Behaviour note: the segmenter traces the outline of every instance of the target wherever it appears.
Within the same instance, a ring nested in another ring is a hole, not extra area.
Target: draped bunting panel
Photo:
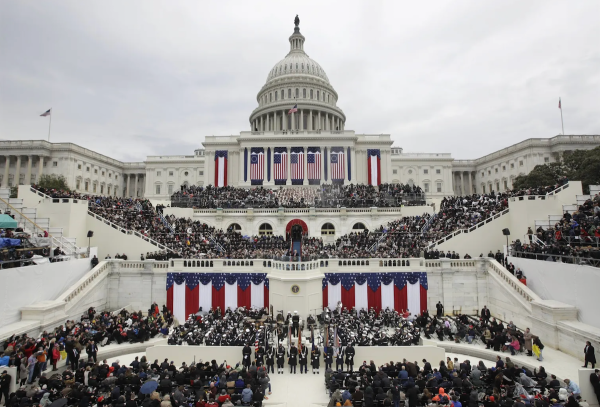
[[[214,186],[223,187],[228,185],[227,180],[228,150],[215,150],[215,175]]]
[[[264,176],[265,158],[264,147],[251,147],[250,162],[250,175],[251,185],[263,185]]]
[[[304,147],[291,147],[290,152],[290,177],[293,185],[302,185],[304,178]]]
[[[166,286],[167,294],[167,306],[180,321],[185,321],[191,314],[195,314],[201,306],[204,312],[211,308],[224,310],[228,307],[235,308],[243,306],[248,307],[260,308],[269,306],[269,281],[266,273],[168,273]]]
[[[345,177],[345,156],[343,147],[331,147],[330,159],[331,175],[331,179],[332,183],[336,184],[343,184]]]
[[[274,179],[275,185],[286,185],[287,180],[288,176],[288,155],[286,147],[274,147]]]
[[[307,177],[310,185],[319,185],[321,178],[321,164],[322,158],[321,151],[320,147],[307,147]]]
[[[381,184],[381,156],[380,149],[368,149],[367,152],[368,161],[367,165],[368,179],[368,184],[370,185],[377,186]]]
[[[427,292],[428,288],[427,273],[423,272],[391,272],[389,273],[325,273],[322,286],[323,305],[333,309],[337,306],[338,301],[341,301],[343,306],[349,309],[353,307],[362,309],[373,308],[377,311],[388,308],[398,311],[404,311],[408,309],[415,316],[427,309]]]

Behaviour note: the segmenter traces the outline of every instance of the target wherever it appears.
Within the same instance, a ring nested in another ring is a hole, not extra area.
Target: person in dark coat
[[[272,346],[268,346],[267,350],[266,351],[266,359],[267,373],[274,373],[274,366],[273,368],[275,357],[275,352]]]
[[[586,341],[586,345],[584,349],[584,355],[585,365],[582,367],[586,368],[588,367],[588,363],[591,363],[591,368],[594,369],[596,363],[595,350],[590,341]]]
[[[348,368],[348,372],[352,372],[353,368],[355,351],[355,350],[351,343],[348,347],[347,345],[345,352],[346,358],[345,362]]]
[[[302,346],[300,351],[299,352],[299,357],[300,373],[307,373],[308,357],[308,350],[307,346]]]
[[[252,352],[250,347],[247,343],[243,348],[242,354],[243,353],[242,365],[247,368],[249,368],[251,364],[251,354]]]
[[[327,346],[326,350],[324,353],[325,365],[326,369],[330,369],[333,363],[333,349],[331,346]]]
[[[595,369],[595,372],[591,373],[590,376],[590,383],[593,388],[599,404],[600,404],[600,379],[598,375],[598,369]]]
[[[440,300],[436,305],[437,315],[437,317],[442,317],[443,315],[444,307]]]
[[[408,399],[408,406],[411,407],[416,407],[418,402],[418,391],[414,384],[412,382],[408,382],[407,384],[406,397],[407,401]]]
[[[279,346],[277,350],[277,360],[278,374],[283,374],[284,364],[286,352],[282,344],[279,344]]]
[[[320,355],[321,357],[320,349],[315,345],[313,345],[313,348],[311,352],[311,365],[313,374],[319,374],[320,362]]]
[[[298,354],[298,350],[295,345],[292,344],[287,354],[288,358],[288,364],[290,367],[290,373],[292,373],[296,374],[296,369]]]

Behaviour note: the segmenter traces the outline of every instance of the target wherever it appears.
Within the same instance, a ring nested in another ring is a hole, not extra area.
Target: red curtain
[[[394,286],[394,302],[395,310],[399,312],[406,310],[408,306],[407,303],[407,289],[405,285],[401,290],[395,285]]]
[[[369,287],[367,287],[368,299],[368,305],[369,309],[374,308],[377,313],[379,313],[381,309],[381,286],[380,286],[374,291]]]
[[[167,296],[166,305],[168,309],[169,309],[172,314],[173,310],[173,286],[171,286],[167,291]]]
[[[348,310],[352,309],[355,305],[355,289],[354,285],[353,285],[350,290],[346,290],[342,285],[341,290],[341,299],[343,306],[347,308]]]
[[[250,308],[251,306],[251,290],[249,285],[246,289],[247,290],[242,290],[242,289],[238,284],[237,289],[237,303],[238,307],[243,307]]]
[[[426,310],[428,309],[427,289],[424,288],[423,285],[420,285],[420,303],[421,313]]]
[[[322,308],[324,308],[328,306],[328,285],[326,284],[322,291]]]
[[[217,290],[214,285],[212,288],[212,307],[215,311],[219,306],[222,313],[224,313],[225,309],[225,290],[223,285],[220,290]]]
[[[194,289],[190,289],[186,284],[185,311],[186,309],[186,320],[190,314],[194,314],[198,312],[199,306],[199,289],[198,284]]]
[[[265,284],[264,289],[264,307],[268,309],[270,304],[269,299],[269,289]]]

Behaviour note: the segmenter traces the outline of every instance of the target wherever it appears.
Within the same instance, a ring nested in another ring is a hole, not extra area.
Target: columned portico
[[[8,186],[9,171],[10,167],[11,158],[10,154],[5,156],[5,161],[4,172],[2,182],[2,187],[7,188]]]

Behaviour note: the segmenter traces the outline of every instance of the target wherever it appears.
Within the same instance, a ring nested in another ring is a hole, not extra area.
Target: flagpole
[[[50,140],[51,125],[52,111],[51,114],[48,116],[50,116],[49,125],[48,140],[49,142]]]
[[[561,117],[562,133],[564,136],[564,124],[563,120],[562,107],[562,102],[561,104],[561,109],[560,107]],[[559,99],[560,101],[560,98]]]

